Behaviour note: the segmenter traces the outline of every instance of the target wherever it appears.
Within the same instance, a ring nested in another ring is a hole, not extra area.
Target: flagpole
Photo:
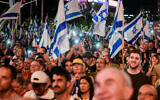
[[[58,62],[58,66],[60,66],[61,59],[60,56],[60,39],[59,41],[59,53]]]
[[[122,70],[124,70],[125,63],[124,62],[124,57],[125,59],[124,54],[124,36],[123,38],[124,34],[123,31],[124,33],[124,17],[122,23],[123,23],[123,27],[121,28],[122,32],[122,66],[123,64]],[[123,11],[124,13],[124,8]]]
[[[44,1],[42,0],[41,3],[41,20],[43,23],[43,10],[44,6],[43,8],[44,4]]]

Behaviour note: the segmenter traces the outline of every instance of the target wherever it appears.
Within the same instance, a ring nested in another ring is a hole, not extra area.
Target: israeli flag
[[[38,30],[37,17],[35,17],[33,25],[34,34],[33,37],[32,45],[33,47],[37,46],[39,41],[37,41],[39,38],[38,34]]]
[[[45,47],[48,51],[49,47],[50,49],[51,43],[50,37],[48,31],[48,26],[46,21],[44,29],[41,40],[39,44],[40,47]]]
[[[142,29],[143,27],[142,18],[142,14],[140,13],[135,19],[125,26],[124,31],[124,39],[129,43],[133,43],[131,44],[135,43],[135,41],[139,38],[137,37],[141,36]]]
[[[109,0],[105,0],[105,1],[100,9],[98,13],[93,16],[92,20],[94,23],[93,35],[94,34],[96,34],[101,36],[105,36],[105,26],[107,18],[108,8],[109,4]]]
[[[65,13],[66,21],[73,20],[71,19],[77,18],[83,16],[81,13],[81,11],[78,4],[78,0],[73,0],[69,1],[64,7],[65,9]]]
[[[122,22],[124,19],[124,17],[122,17],[124,13],[123,12],[123,7],[122,0],[121,0],[119,4],[118,6],[117,4],[116,12],[114,18],[114,20],[113,25],[111,29],[108,33],[107,36],[107,40],[110,40],[112,36],[115,31],[116,30],[120,32],[118,33],[123,33],[119,30],[122,30],[119,28],[122,28]]]
[[[65,35],[67,31],[67,24],[65,19],[65,15],[64,4],[63,0],[60,0],[59,3],[57,15],[56,20],[56,28],[54,37],[52,41],[51,48],[52,57],[55,59],[56,59],[58,58],[60,53],[63,53],[69,50],[69,45],[64,43],[63,44],[63,40],[65,40],[66,35]]]
[[[144,34],[144,39],[148,41],[150,41],[151,36],[150,31],[150,26],[149,25],[150,21],[148,17],[147,19],[144,26],[143,30]]]
[[[18,19],[18,16],[20,12],[21,2],[18,2],[12,6],[9,10],[0,17],[0,21],[4,19]]]
[[[118,5],[116,11],[114,20],[113,24],[112,33],[111,39],[109,41],[110,54],[110,58],[112,58],[116,56],[118,52],[122,49],[122,35],[124,20],[124,18],[123,14],[124,16],[123,7],[122,0],[119,0],[118,3]]]

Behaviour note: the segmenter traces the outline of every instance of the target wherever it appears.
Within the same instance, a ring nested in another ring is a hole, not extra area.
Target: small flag
[[[94,23],[93,35],[94,34],[96,34],[101,36],[105,36],[105,26],[107,18],[108,8],[109,4],[109,0],[106,0],[103,4],[98,13],[94,16],[93,16],[92,20]]]
[[[147,19],[144,26],[143,30],[144,34],[144,39],[148,41],[150,41],[151,35],[149,32],[150,32],[150,24],[149,26],[150,21],[148,17]]]
[[[76,0],[72,0],[70,1],[64,6],[65,10],[65,15],[66,21],[73,20],[71,19],[77,18],[83,16],[81,13],[78,3],[78,1]]]

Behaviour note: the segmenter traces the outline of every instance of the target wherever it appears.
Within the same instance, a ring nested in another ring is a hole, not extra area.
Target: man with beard
[[[133,84],[134,92],[133,96],[132,96],[131,100],[137,100],[138,92],[139,89],[142,85],[147,84],[151,84],[151,80],[143,73],[141,71],[141,62],[142,62],[140,54],[137,50],[134,50],[130,52],[129,59],[129,69],[128,67],[127,72],[131,78]]]
[[[53,77],[52,87],[54,91],[55,95],[55,99],[58,100],[70,100],[71,99],[71,95],[69,91],[68,92],[69,88],[67,87],[70,87],[71,89],[70,82],[71,78],[69,74],[69,72],[67,72],[64,68],[60,67],[57,67],[53,68],[53,75],[52,79]]]

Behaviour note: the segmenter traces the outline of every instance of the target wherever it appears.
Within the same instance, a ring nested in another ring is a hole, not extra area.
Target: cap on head
[[[33,73],[31,77],[31,82],[34,83],[47,83],[48,79],[48,78],[47,74],[41,71],[37,71]]]
[[[75,59],[74,59],[72,63],[73,65],[76,64],[80,64],[84,65],[84,62],[81,60],[83,59],[77,58]]]

